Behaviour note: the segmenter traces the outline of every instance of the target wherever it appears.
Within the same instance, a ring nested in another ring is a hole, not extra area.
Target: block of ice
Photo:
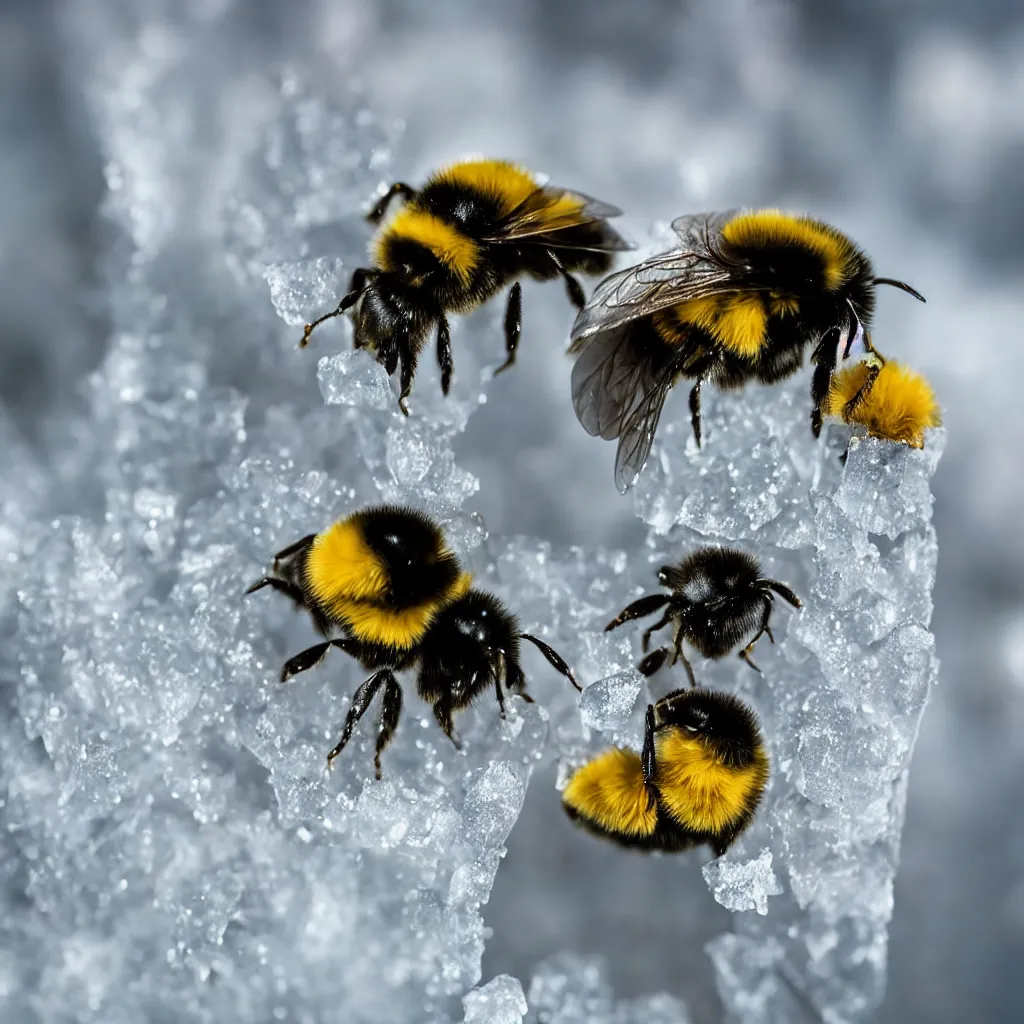
[[[768,897],[780,895],[783,890],[772,868],[772,852],[765,847],[756,858],[743,861],[730,858],[719,858],[703,866],[703,875],[716,900],[731,911],[754,911],[763,916],[768,913]]]
[[[468,993],[463,998],[465,1013],[462,1024],[522,1024],[522,1020],[527,1011],[527,1005],[521,984],[518,980],[507,975],[499,975],[486,984]]]

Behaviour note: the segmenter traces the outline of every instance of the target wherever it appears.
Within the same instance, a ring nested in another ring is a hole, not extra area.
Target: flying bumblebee
[[[574,323],[569,353],[577,356],[572,375],[573,402],[580,422],[591,435],[618,440],[615,475],[620,492],[630,488],[645,465],[667,393],[681,378],[693,381],[689,397],[692,426],[698,446],[701,440],[700,397],[702,384],[708,380],[724,390],[740,388],[750,380],[771,384],[791,376],[802,366],[804,350],[810,347],[814,369],[811,385],[813,433],[818,436],[833,368],[871,323],[877,284],[894,285],[924,301],[921,295],[903,282],[875,276],[868,257],[847,237],[826,223],[773,210],[734,211],[683,216],[672,223],[683,245],[602,280]]]
[[[367,216],[372,223],[380,222],[396,195],[405,200],[401,209],[379,230],[371,245],[371,266],[355,269],[347,293],[334,310],[307,325],[300,344],[305,347],[313,330],[324,321],[351,310],[355,347],[369,349],[391,374],[401,365],[399,406],[405,414],[419,355],[431,327],[436,326],[436,349],[443,393],[449,392],[453,366],[447,313],[468,313],[511,282],[504,320],[506,358],[497,373],[514,364],[521,331],[521,275],[544,281],[563,277],[570,300],[581,309],[585,296],[574,273],[599,274],[607,272],[614,252],[631,248],[606,222],[620,210],[575,191],[540,183],[531,172],[513,163],[495,160],[465,160],[436,171],[419,191],[401,182],[392,185]]]
[[[699,845],[710,845],[716,856],[721,856],[753,819],[769,777],[769,761],[755,714],[734,696],[705,690],[678,690],[647,708],[642,754],[614,747],[582,766],[572,775],[561,797],[568,816],[591,832],[623,846],[646,850],[680,851]]]
[[[776,593],[795,608],[801,607],[801,601],[787,584],[764,577],[756,559],[741,550],[707,546],[695,550],[676,565],[663,566],[658,573],[659,582],[672,592],[644,596],[629,605],[604,628],[610,631],[629,621],[650,615],[664,608],[662,618],[642,634],[642,650],[645,655],[637,668],[645,677],[654,674],[671,655],[670,665],[682,661],[692,688],[697,686],[692,667],[683,650],[683,644],[686,640],[704,657],[718,659],[727,655],[746,639],[751,638],[738,654],[752,669],[761,672],[750,656],[754,646],[763,634],[775,643],[769,624]],[[648,653],[651,634],[670,623],[673,628],[673,643]]]
[[[932,388],[926,379],[905,365],[887,359],[872,347],[867,357],[844,368],[833,376],[826,406],[827,415],[852,425],[864,425],[869,435],[916,448],[924,448],[924,430],[941,425],[941,411]]]
[[[494,597],[471,587],[472,577],[461,570],[439,527],[422,513],[400,507],[382,506],[362,510],[337,522],[322,533],[304,537],[275,555],[272,575],[265,576],[248,588],[247,595],[268,586],[283,593],[309,612],[316,627],[326,638],[335,631],[342,635],[318,643],[287,660],[280,674],[282,682],[319,664],[332,646],[356,658],[365,669],[376,670],[354,693],[339,742],[328,755],[329,766],[347,744],[356,724],[380,692],[381,704],[374,761],[377,779],[381,777],[381,755],[397,728],[402,706],[402,691],[394,672],[416,666],[418,694],[429,703],[442,730],[458,746],[452,713],[469,706],[485,689],[493,686],[504,717],[506,690],[531,701],[519,660],[520,639],[534,643],[554,667],[580,689],[564,660],[546,643],[520,630],[516,618]]]

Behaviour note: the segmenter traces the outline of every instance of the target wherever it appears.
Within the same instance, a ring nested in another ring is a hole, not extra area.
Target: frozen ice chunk
[[[644,680],[640,673],[634,670],[621,673],[595,682],[585,688],[579,699],[580,712],[584,725],[602,732],[616,733],[625,727],[643,687]]]
[[[772,868],[772,852],[764,847],[757,858],[739,862],[728,857],[720,857],[706,864],[702,869],[705,880],[718,902],[730,911],[754,911],[763,916],[768,913],[768,897],[780,895],[783,890]]]
[[[345,405],[357,408],[380,409],[397,408],[397,399],[392,391],[386,371],[370,354],[364,351],[351,350],[320,359],[317,366],[317,376],[323,398],[328,405]]]
[[[463,1024],[522,1024],[522,1020],[527,1011],[527,1003],[520,981],[506,974],[496,977],[463,997],[464,1015]]]
[[[334,309],[347,290],[345,267],[341,259],[334,257],[322,257],[311,261],[272,263],[265,268],[264,277],[270,289],[271,300],[279,316],[290,326],[300,328],[317,317]],[[338,318],[337,323],[342,323],[344,318]],[[300,336],[296,335],[296,345]]]

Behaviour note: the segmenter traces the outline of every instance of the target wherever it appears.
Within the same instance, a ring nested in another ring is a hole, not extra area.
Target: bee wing
[[[665,398],[674,381],[675,367],[672,361],[656,363],[642,346],[635,344],[628,325],[597,335],[575,362],[572,373],[573,402],[577,417],[589,434],[609,440],[619,438],[615,471],[616,485],[622,493],[632,486],[646,462]]]
[[[578,192],[554,186],[545,186],[534,191],[509,214],[498,234],[485,240],[494,243],[503,243],[526,240],[537,242],[553,247],[559,247],[557,232],[565,229],[602,221],[621,215],[620,209]],[[634,247],[606,224],[602,235],[588,240],[587,248],[599,251],[624,251]],[[571,248],[584,248],[574,244]]]
[[[714,246],[714,241],[721,233],[722,228],[741,211],[737,207],[726,211],[705,212],[680,216],[671,222],[671,226],[683,243],[683,248],[698,251],[710,251]]]

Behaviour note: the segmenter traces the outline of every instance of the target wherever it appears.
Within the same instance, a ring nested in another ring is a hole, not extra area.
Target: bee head
[[[397,367],[402,349],[418,350],[433,319],[414,285],[398,273],[377,271],[368,279],[358,301],[352,311],[353,335],[354,347],[370,350],[391,375]]]
[[[702,743],[728,766],[743,767],[752,763],[762,744],[757,720],[750,708],[731,695],[709,690],[693,689],[671,694],[655,705],[656,728],[675,727],[685,735]]]
[[[460,575],[460,569],[455,555],[448,548],[440,528],[426,516],[414,510],[390,506],[383,506],[363,512],[361,525],[364,539],[387,579],[387,592],[390,603],[397,608],[411,607],[444,595],[455,585]]]

